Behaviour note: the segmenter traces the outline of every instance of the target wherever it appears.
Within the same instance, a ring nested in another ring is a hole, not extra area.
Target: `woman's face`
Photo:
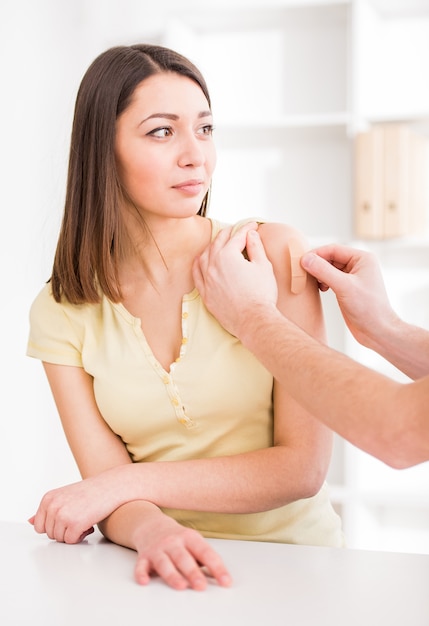
[[[120,179],[128,196],[146,220],[156,217],[187,217],[196,214],[209,187],[216,160],[215,148],[212,137],[213,123],[209,105],[200,87],[192,80],[175,73],[160,73],[147,78],[136,88],[131,103],[117,120],[115,151]]]

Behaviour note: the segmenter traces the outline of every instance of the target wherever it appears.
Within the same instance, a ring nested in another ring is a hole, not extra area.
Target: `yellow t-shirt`
[[[28,355],[51,363],[82,367],[93,377],[96,402],[103,417],[113,431],[121,437],[134,462],[194,459],[238,454],[271,446],[273,442],[272,376],[240,342],[225,330],[206,309],[196,289],[182,298],[182,346],[180,356],[167,373],[155,358],[143,334],[139,319],[134,317],[119,303],[113,303],[105,297],[97,304],[73,305],[67,302],[55,303],[48,283],[38,295],[31,308]],[[329,501],[327,491],[325,486],[317,495],[267,512],[247,514],[223,514],[163,509],[170,515],[186,526],[195,528],[208,537],[273,541],[317,545],[343,546],[343,538],[340,521]],[[213,221],[213,237],[221,226]]]

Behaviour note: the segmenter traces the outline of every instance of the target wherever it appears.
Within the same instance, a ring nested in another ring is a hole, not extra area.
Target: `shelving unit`
[[[388,239],[416,235],[425,230],[427,225],[426,209],[425,176],[427,176],[427,138],[411,129],[408,123],[385,123],[373,124],[369,130],[357,134],[354,140],[355,147],[354,162],[355,197],[354,208],[356,233],[361,237],[372,239]]]
[[[353,143],[356,133],[377,121],[399,121],[424,129],[429,119],[429,87],[413,83],[421,73],[429,74],[429,53],[421,58],[418,54],[429,46],[429,3],[416,0],[392,3],[381,0],[298,1],[244,2],[236,1],[216,3],[206,2],[200,11],[197,6],[179,16],[171,14],[160,41],[186,54],[202,69],[212,95],[218,153],[218,167],[214,178],[211,213],[226,221],[234,221],[253,214],[273,221],[289,222],[306,234],[312,244],[336,240],[367,246],[368,242],[355,242],[353,207]],[[429,552],[429,498],[426,493],[429,482],[429,464],[398,473],[336,437],[329,479],[334,504],[343,518],[349,547]],[[399,377],[398,372],[356,344],[346,330],[332,293],[323,296],[330,345],[377,369]],[[394,298],[400,312],[404,296],[395,289]],[[401,37],[412,36],[413,45],[404,46]],[[407,85],[407,94],[402,94],[401,81]],[[425,310],[429,321],[429,300]],[[394,72],[388,63],[394,59]]]

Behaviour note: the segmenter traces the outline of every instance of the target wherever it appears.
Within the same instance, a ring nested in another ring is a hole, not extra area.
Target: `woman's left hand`
[[[115,486],[116,482],[110,478],[105,473],[47,492],[43,497],[35,515],[28,520],[38,533],[46,533],[48,537],[57,541],[71,544],[78,543],[94,531],[93,526],[103,520],[124,502],[119,490]]]

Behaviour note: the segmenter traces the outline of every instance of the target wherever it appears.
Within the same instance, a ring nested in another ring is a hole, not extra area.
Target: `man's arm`
[[[350,442],[395,468],[403,468],[429,460],[429,417],[427,408],[429,397],[429,376],[413,383],[403,384],[394,381],[317,342],[281,315],[274,306],[263,305],[241,316],[239,336],[244,345],[249,348],[300,403],[313,415]]]
[[[408,384],[398,383],[360,364],[313,339],[279,312],[276,305],[277,291],[271,268],[257,233],[252,230],[240,232],[229,240],[226,232],[212,244],[194,263],[194,277],[196,285],[209,309],[227,329],[238,337],[309,412],[353,444],[397,469],[429,460],[429,423],[427,407],[429,396],[429,376]],[[241,251],[246,246],[249,262],[242,257]]]

